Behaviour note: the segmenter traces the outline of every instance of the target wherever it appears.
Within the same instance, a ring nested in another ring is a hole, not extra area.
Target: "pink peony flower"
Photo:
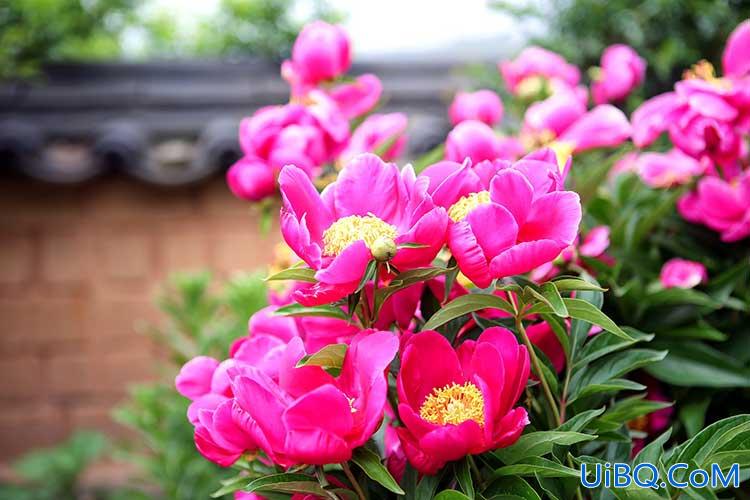
[[[750,75],[750,20],[746,20],[738,25],[729,37],[726,44],[722,59],[722,62],[724,74],[736,78],[740,78]]]
[[[435,207],[427,192],[427,180],[418,180],[409,166],[400,171],[394,164],[387,164],[373,154],[363,154],[356,157],[345,166],[336,180],[319,195],[304,172],[294,166],[287,166],[281,171],[280,180],[283,203],[281,218],[281,230],[285,240],[298,256],[316,271],[317,283],[312,287],[295,291],[294,298],[304,305],[328,303],[344,297],[355,290],[361,279],[368,263],[374,258],[388,260],[399,270],[429,265],[443,245],[448,220],[444,208]],[[402,243],[416,243],[424,246],[417,248],[397,248]]]
[[[365,74],[358,77],[352,82],[345,82],[332,86],[327,92],[328,97],[333,101],[344,116],[348,119],[352,119],[363,115],[375,108],[382,94],[382,84],[379,78],[372,74]]]
[[[175,380],[175,386],[178,392],[183,396],[191,400],[194,400],[210,392],[211,386],[211,379],[219,364],[217,360],[213,358],[205,356],[197,356],[186,363],[181,369]]]
[[[677,203],[678,212],[687,220],[691,222],[702,224],[720,233],[722,241],[729,242],[739,241],[750,235],[750,171],[746,171],[730,182],[714,176],[707,176],[699,180],[696,190],[683,196]]]
[[[502,102],[500,98],[495,92],[488,90],[480,90],[473,92],[458,92],[455,96],[453,101],[449,109],[449,114],[452,125],[456,125],[461,122],[468,120],[475,120],[480,121],[490,126],[497,125],[502,119],[504,110]]]
[[[661,285],[665,288],[670,288],[674,287],[681,288],[693,288],[703,282],[707,281],[708,277],[705,266],[701,263],[678,258],[673,258],[666,262],[663,266],[660,273],[660,279]]]
[[[435,203],[446,208],[451,221],[448,231],[448,245],[463,274],[480,288],[487,288],[493,279],[527,272],[554,259],[575,240],[581,218],[581,205],[577,194],[563,189],[563,176],[560,172],[553,151],[543,150],[526,157],[513,164],[506,162],[482,162],[473,167],[445,162],[426,169],[424,175],[431,178],[430,192]]]
[[[547,322],[543,321],[530,325],[526,329],[530,341],[544,353],[552,364],[558,374],[564,369],[566,360],[563,348],[554,332]]]
[[[515,95],[530,96],[537,95],[542,92],[546,84],[546,80],[561,81],[570,87],[576,87],[580,79],[580,73],[577,67],[568,63],[563,57],[555,53],[539,47],[533,46],[524,49],[515,60],[501,62],[498,67],[510,92]]]
[[[389,144],[391,145],[379,155],[383,160],[390,161],[401,155],[406,145],[406,130],[408,122],[407,116],[402,113],[392,113],[388,114],[372,114],[355,130],[347,147],[338,160],[345,163],[361,153],[375,153]]]
[[[228,186],[233,194],[238,198],[250,201],[258,201],[271,196],[276,192],[276,182],[274,169],[268,167],[266,163],[259,159],[246,156],[237,161],[228,171],[226,177]]]
[[[620,101],[624,99],[637,87],[644,81],[647,62],[637,54],[633,48],[622,44],[615,44],[606,48],[602,54],[600,70],[601,75],[592,83],[592,92],[595,104],[602,104]]]
[[[644,153],[639,156],[637,162],[637,172],[644,183],[653,188],[668,188],[687,183],[695,176],[701,175],[706,169],[706,165],[675,148],[666,153]]]
[[[433,331],[420,332],[410,337],[403,351],[401,366],[397,379],[399,402],[398,411],[404,427],[397,427],[397,431],[405,454],[411,464],[422,474],[433,475],[448,462],[460,459],[466,455],[480,453],[514,444],[529,421],[526,410],[521,407],[512,408],[524,390],[529,376],[529,358],[525,347],[519,345],[511,331],[495,326],[484,331],[477,341],[467,340],[456,351],[443,336]]]
[[[445,159],[457,162],[462,162],[467,158],[476,163],[486,160],[492,160],[499,159],[501,155],[501,143],[500,138],[491,127],[479,121],[473,120],[459,122],[447,136],[445,148]]]
[[[544,100],[536,102],[528,107],[524,115],[523,126],[523,134],[539,137],[546,135],[551,139],[558,137],[569,127],[586,113],[586,105],[563,96],[552,96]]]
[[[232,386],[238,410],[235,420],[243,423],[273,462],[285,466],[300,464],[321,465],[349,460],[354,449],[364,444],[381,424],[386,403],[387,383],[384,371],[388,366],[398,350],[398,340],[392,333],[380,331],[364,331],[353,338],[346,353],[340,375],[336,378],[318,366],[295,367],[306,354],[301,339],[295,338],[287,344],[279,364],[279,378],[275,380],[259,370],[251,368],[233,378]]]
[[[303,84],[316,85],[323,81],[336,78],[344,74],[349,68],[351,64],[351,55],[350,42],[347,34],[343,28],[337,25],[332,25],[322,21],[315,21],[306,25],[299,34],[293,46],[291,61],[284,62],[288,71],[292,70]]]

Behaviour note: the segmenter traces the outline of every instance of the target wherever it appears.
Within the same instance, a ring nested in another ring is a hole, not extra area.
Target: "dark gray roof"
[[[238,121],[261,106],[286,102],[289,89],[279,76],[278,64],[258,59],[234,62],[207,61],[54,65],[47,68],[42,78],[34,82],[0,84],[0,161],[26,175],[46,181],[61,183],[83,182],[113,169],[157,185],[181,185],[197,182],[228,167],[240,154],[237,138]],[[442,140],[448,129],[446,105],[460,82],[451,64],[409,62],[355,65],[351,74],[374,72],[384,81],[385,111],[400,110],[410,115],[410,157],[417,156]]]

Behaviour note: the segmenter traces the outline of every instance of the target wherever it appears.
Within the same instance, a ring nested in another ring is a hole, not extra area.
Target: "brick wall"
[[[128,384],[155,376],[154,364],[159,354],[145,336],[134,333],[138,323],[160,319],[151,302],[161,283],[172,271],[210,268],[217,277],[225,277],[238,270],[251,270],[268,262],[278,231],[262,234],[248,205],[232,198],[221,178],[190,189],[163,191],[115,175],[75,188],[41,185],[25,179],[0,181],[0,464],[34,447],[55,444],[77,427],[95,428],[118,435],[124,431],[111,421],[108,413],[124,396]]]

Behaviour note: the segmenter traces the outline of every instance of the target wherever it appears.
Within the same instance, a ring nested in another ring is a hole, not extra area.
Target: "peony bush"
[[[216,496],[234,493],[236,498],[524,498],[717,498],[717,492],[656,485],[653,489],[582,487],[581,465],[606,462],[688,464],[686,472],[717,462],[726,470],[750,455],[750,420],[746,390],[750,385],[750,162],[747,139],[750,128],[750,21],[745,21],[728,38],[719,78],[708,61],[698,62],[670,92],[648,99],[633,109],[627,98],[643,82],[647,63],[632,48],[619,44],[606,48],[587,88],[578,69],[557,54],[532,46],[497,68],[515,103],[507,108],[495,91],[458,92],[447,112],[454,128],[434,153],[444,159],[401,166],[393,162],[405,148],[407,116],[373,113],[383,88],[375,75],[350,76],[351,46],[343,28],[316,21],[303,29],[281,71],[291,88],[289,104],[264,108],[242,122],[239,135],[244,155],[226,174],[232,193],[251,202],[280,200],[280,228],[285,243],[267,280],[270,305],[250,317],[248,335],[234,341],[225,360],[200,355],[184,364],[175,381],[177,391],[192,402],[187,412],[198,451],[208,460],[237,472],[217,487]]]

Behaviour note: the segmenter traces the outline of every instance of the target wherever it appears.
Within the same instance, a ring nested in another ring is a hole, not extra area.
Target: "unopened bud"
[[[380,262],[386,262],[392,259],[396,255],[397,249],[396,243],[392,238],[384,237],[379,237],[374,242],[371,249],[372,254],[375,259]]]

